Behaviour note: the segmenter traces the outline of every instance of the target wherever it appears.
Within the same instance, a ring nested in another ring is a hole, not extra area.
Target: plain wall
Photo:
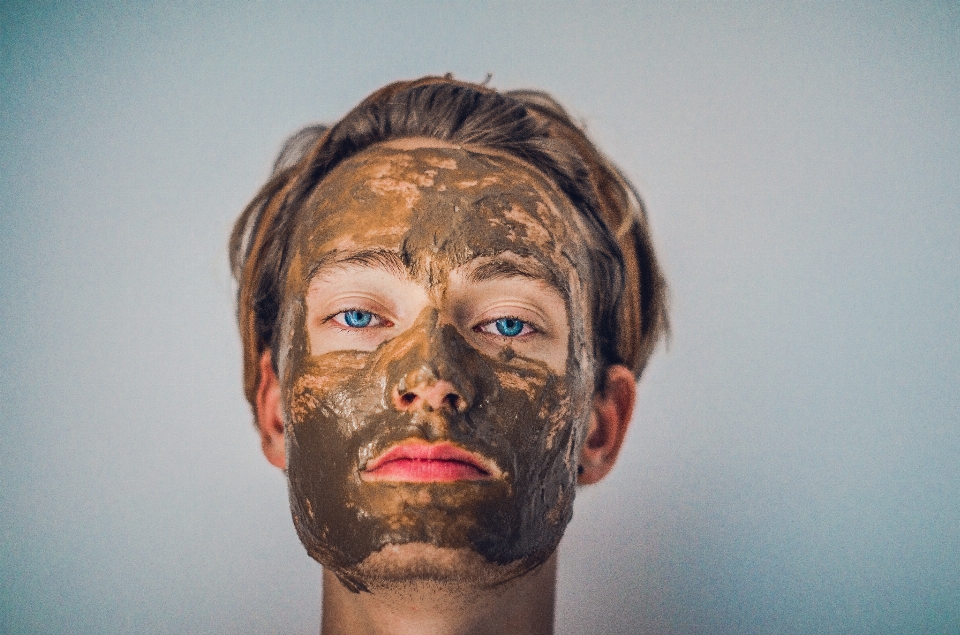
[[[374,89],[392,80],[445,72],[505,89],[531,86],[553,92],[642,190],[672,292],[674,335],[669,350],[658,352],[641,384],[639,405],[622,459],[607,482],[581,490],[560,558],[559,633],[960,633],[960,44],[960,6],[955,2],[808,3],[432,2],[296,3],[3,3],[0,18],[0,631],[6,633],[312,633],[319,627],[319,567],[303,552],[289,518],[284,477],[263,459],[243,395],[225,243],[233,220],[261,185],[285,136],[308,122],[334,120]]]

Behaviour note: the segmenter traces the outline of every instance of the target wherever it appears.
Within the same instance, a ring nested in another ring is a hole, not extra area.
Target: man
[[[638,376],[667,326],[664,282],[655,259],[642,207],[631,186],[551,98],[536,92],[499,93],[483,86],[430,77],[389,85],[369,97],[333,127],[307,127],[286,144],[272,177],[237,221],[231,241],[231,260],[238,283],[238,313],[244,349],[245,391],[255,413],[265,456],[287,474],[293,522],[308,553],[324,566],[322,633],[552,633],[557,545],[571,516],[576,485],[600,481],[613,466],[630,420]]]

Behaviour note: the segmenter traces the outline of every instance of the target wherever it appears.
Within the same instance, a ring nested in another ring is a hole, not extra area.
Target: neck
[[[451,589],[441,584],[412,583],[407,586],[371,592],[354,593],[344,587],[334,575],[325,570],[323,576],[323,603],[321,635],[402,635],[426,633],[437,635],[529,635],[552,635],[553,629],[557,553],[554,553],[544,564],[524,575],[491,588]]]

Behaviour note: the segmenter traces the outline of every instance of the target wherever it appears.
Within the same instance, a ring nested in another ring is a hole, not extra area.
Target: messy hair
[[[453,80],[449,75],[392,83],[373,93],[333,126],[314,125],[304,128],[288,139],[276,160],[272,176],[236,220],[229,243],[231,269],[238,284],[237,315],[242,340],[245,396],[254,408],[260,377],[260,359],[265,351],[276,352],[281,295],[291,239],[297,226],[297,216],[317,186],[340,162],[378,143],[409,137],[426,137],[458,145],[476,145],[509,153],[544,173],[580,212],[591,235],[589,252],[595,281],[591,288],[595,355],[601,371],[613,363],[627,365],[638,379],[657,344],[668,332],[666,284],[655,256],[645,210],[637,191],[622,173],[598,150],[563,108],[546,93],[528,90],[499,92],[486,86]]]

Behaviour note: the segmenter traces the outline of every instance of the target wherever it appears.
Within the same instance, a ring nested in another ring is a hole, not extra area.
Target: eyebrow
[[[480,283],[486,281],[519,277],[541,281],[560,292],[562,296],[566,297],[567,293],[566,287],[550,269],[539,262],[525,259],[521,261],[505,260],[497,260],[486,262],[470,269],[465,278],[472,283]]]
[[[492,280],[499,280],[519,277],[543,282],[558,291],[565,299],[568,295],[568,289],[553,271],[538,261],[526,259],[520,261],[496,259],[470,268],[465,278],[472,283],[480,283]],[[335,250],[322,257],[311,270],[308,278],[311,280],[319,275],[341,267],[356,265],[372,268],[380,268],[401,278],[409,276],[408,268],[399,252],[382,248],[371,248],[350,251],[342,250]]]
[[[313,278],[327,270],[352,265],[358,265],[366,267],[383,269],[400,277],[407,277],[407,269],[399,253],[392,250],[379,248],[348,251],[336,250],[326,255],[317,262],[310,272],[309,278]]]

